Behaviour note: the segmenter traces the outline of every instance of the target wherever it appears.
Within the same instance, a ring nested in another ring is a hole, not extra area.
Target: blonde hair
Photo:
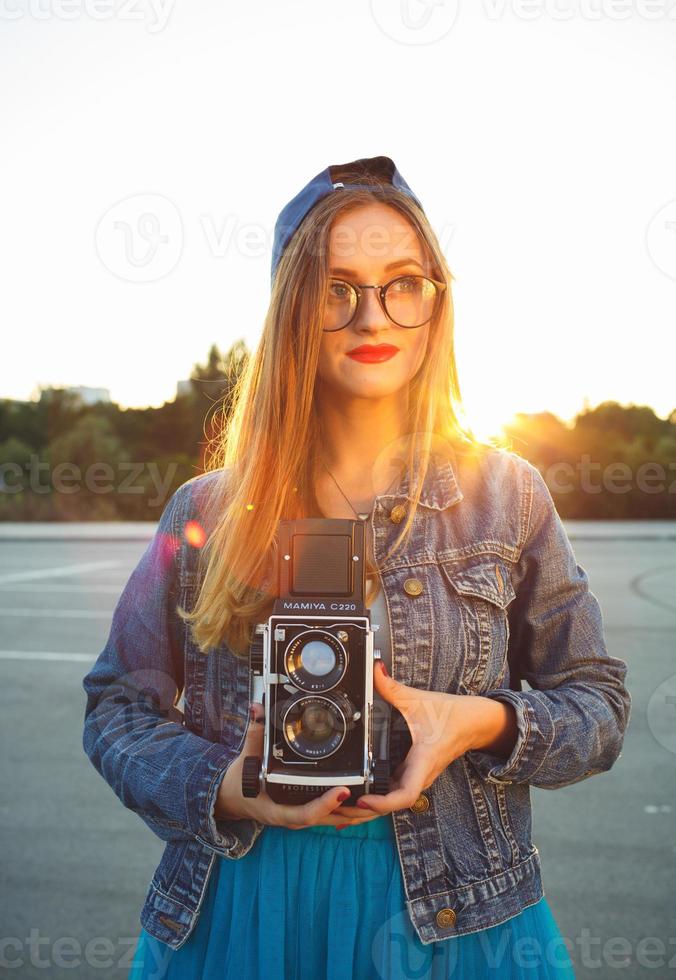
[[[429,462],[430,447],[469,452],[492,444],[480,442],[461,419],[464,414],[455,362],[451,286],[452,275],[428,218],[412,199],[389,185],[374,181],[372,189],[344,188],[321,199],[305,217],[281,256],[260,341],[255,352],[248,357],[232,393],[232,410],[217,412],[215,434],[207,450],[206,471],[221,470],[221,476],[214,482],[209,503],[214,525],[199,555],[201,587],[193,609],[178,612],[190,625],[193,640],[203,654],[225,641],[236,656],[246,656],[255,625],[270,616],[275,596],[264,584],[276,580],[276,532],[279,521],[317,515],[314,481],[319,445],[319,424],[314,395],[322,333],[322,314],[327,293],[330,231],[336,218],[351,209],[379,201],[397,210],[414,227],[428,259],[431,276],[447,284],[430,327],[426,358],[409,386],[409,430],[412,436],[407,462],[413,501],[390,555],[407,541]],[[421,453],[417,483],[414,478],[415,455]],[[370,559],[365,570],[378,578]]]

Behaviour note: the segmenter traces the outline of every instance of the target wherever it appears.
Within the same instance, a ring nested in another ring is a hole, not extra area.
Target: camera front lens
[[[315,704],[311,704],[304,709],[299,719],[300,723],[299,727],[304,737],[312,741],[325,741],[331,734],[333,730],[333,720],[330,712],[323,706]]]
[[[321,640],[313,640],[303,646],[300,656],[301,665],[306,671],[314,676],[324,676],[334,669],[336,662],[336,655],[332,648],[325,642]]]
[[[300,689],[309,693],[319,693],[329,691],[341,682],[347,669],[348,656],[344,646],[332,633],[325,629],[305,630],[292,639],[284,654],[284,665],[286,673],[293,684]]]
[[[321,759],[331,755],[340,747],[346,735],[354,726],[354,708],[342,691],[328,697],[301,694],[292,699],[285,712],[282,723],[282,730],[287,744],[299,755],[308,759]]]

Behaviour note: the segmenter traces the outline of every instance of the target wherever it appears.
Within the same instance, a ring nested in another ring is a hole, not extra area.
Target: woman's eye
[[[330,285],[329,290],[329,295],[334,298],[339,299],[345,299],[348,294],[348,288],[345,284],[336,282]]]
[[[393,288],[400,292],[406,292],[411,291],[415,288],[416,282],[415,277],[401,277],[392,284],[392,288]]]

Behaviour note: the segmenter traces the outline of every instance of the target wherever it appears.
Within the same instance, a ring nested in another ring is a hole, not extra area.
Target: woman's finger
[[[411,805],[411,801],[417,799],[420,789],[424,785],[427,768],[425,759],[413,749],[409,753],[399,779],[395,782],[392,790],[386,795],[368,794],[361,797],[365,809],[370,809],[380,815]]]
[[[333,811],[341,804],[341,796],[350,794],[348,788],[344,786],[332,787],[322,795],[300,805],[294,805],[278,804],[282,810],[282,823],[289,826],[296,825],[306,826],[326,822],[326,818],[331,816]]]

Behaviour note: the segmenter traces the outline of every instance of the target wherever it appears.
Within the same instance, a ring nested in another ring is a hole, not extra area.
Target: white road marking
[[[0,608],[0,617],[20,617],[43,618],[111,618],[114,611],[54,609],[52,610],[46,609],[15,608]]]
[[[0,594],[5,593],[21,592],[60,593],[106,594],[119,595],[123,591],[125,582],[118,585],[74,585],[58,583],[51,584],[37,583],[26,583],[28,584],[0,585]]]
[[[0,575],[0,584],[42,579],[60,576],[73,575],[88,572],[99,571],[122,566],[124,562],[110,561],[90,562],[52,568],[38,569],[21,572],[16,572]]]
[[[89,654],[69,652],[57,652],[39,651],[33,652],[5,650],[0,650],[0,660],[7,660],[16,659],[26,661],[58,661],[89,662],[93,663],[96,658],[96,654]]]

